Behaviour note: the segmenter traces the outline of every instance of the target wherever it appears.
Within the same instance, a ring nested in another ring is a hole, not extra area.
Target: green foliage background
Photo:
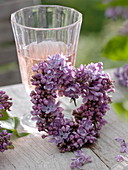
[[[80,37],[79,42],[77,57],[76,63],[76,67],[78,67],[81,63],[86,64],[90,63],[91,62],[95,62],[102,61],[104,64],[104,68],[106,69],[111,68],[118,67],[124,64],[126,62],[121,59],[125,56],[122,57],[117,57],[121,60],[120,61],[116,60],[107,53],[102,49],[108,49],[108,47],[112,53],[113,49],[110,49],[114,47],[110,45],[106,47],[105,47],[109,41],[117,35],[118,35],[118,30],[122,24],[124,22],[120,20],[115,22],[111,19],[107,19],[104,14],[105,12],[106,7],[113,5],[114,6],[120,3],[120,1],[122,2],[121,3],[125,4],[125,0],[116,0],[107,5],[103,5],[103,0],[64,0],[66,1],[60,0],[41,0],[41,3],[45,5],[47,4],[52,5],[59,5],[66,6],[74,8],[79,11],[83,14],[83,20],[82,24]],[[120,55],[121,56],[121,52]]]
[[[83,14],[83,22],[81,30],[81,34],[85,34],[89,32],[98,32],[102,29],[104,21],[104,10],[100,10],[96,7],[99,2],[101,1],[99,0],[68,0],[41,0],[42,4],[47,5],[45,4],[52,5],[58,5],[67,6],[73,8],[74,8],[79,11]]]

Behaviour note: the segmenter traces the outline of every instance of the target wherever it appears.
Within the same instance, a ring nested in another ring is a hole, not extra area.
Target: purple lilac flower
[[[7,132],[7,130],[2,130],[1,126],[0,128],[0,152],[4,152],[6,150],[11,146],[12,146],[12,141],[11,143],[10,138],[12,134]],[[10,107],[12,106],[12,102],[9,101],[13,99],[8,97],[10,96],[6,95],[6,93],[4,91],[0,90],[0,117],[4,116],[3,115],[2,113],[3,109],[5,111],[9,110],[7,111],[10,111]]]
[[[120,152],[123,153],[128,153],[128,145],[125,141],[125,140],[118,137],[116,137],[115,140],[120,143],[121,149],[120,147]]]
[[[107,8],[106,12],[105,10],[105,15],[110,18],[116,19],[120,17],[124,19],[127,19],[128,17],[128,7],[116,6],[118,7],[113,7]]]
[[[115,75],[118,80],[119,84],[124,85],[122,86],[128,87],[128,64],[125,64],[122,68],[118,68],[115,73]]]
[[[81,150],[77,150],[75,156],[76,154],[76,158],[72,158],[72,164],[71,162],[70,168],[73,169],[76,167],[79,169],[82,169],[82,166],[85,164],[93,162],[92,161],[92,160],[91,156],[84,154],[85,153]]]
[[[12,134],[7,132],[7,130],[2,130],[2,132],[0,127],[0,152],[5,152],[3,151],[8,150],[9,147],[12,146],[12,141],[11,143],[10,138]]]
[[[0,117],[2,117],[2,110],[3,110],[7,111],[6,110],[10,111],[10,107],[12,106],[12,102],[9,101],[13,99],[8,97],[10,96],[6,95],[6,93],[4,91],[0,90]]]
[[[115,158],[116,161],[119,162],[120,162],[124,161],[124,157],[121,155],[117,155]]]
[[[94,143],[99,132],[101,128],[106,122],[103,117],[109,108],[109,103],[111,102],[111,98],[109,95],[109,93],[114,91],[113,85],[113,81],[111,81],[110,76],[103,71],[103,64],[100,62],[96,64],[92,63],[86,66],[81,65],[80,67],[76,69],[68,62],[66,57],[61,54],[57,54],[53,56],[48,56],[48,59],[39,63],[39,65],[35,65],[32,70],[36,73],[32,77],[32,83],[35,87],[35,90],[30,94],[33,105],[31,113],[33,117],[37,122],[37,126],[39,131],[46,132],[47,134],[45,137],[43,134],[42,139],[50,135],[50,140],[48,141],[55,143],[61,152],[70,151],[81,148],[85,143]],[[65,118],[63,113],[63,109],[60,105],[60,102],[56,102],[57,96],[65,96],[69,98],[74,101],[81,96],[83,99],[83,103],[80,107],[73,111],[74,118],[69,119]]]

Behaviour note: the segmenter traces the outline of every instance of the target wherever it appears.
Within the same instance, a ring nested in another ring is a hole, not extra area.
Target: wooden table
[[[71,160],[74,156],[74,153],[70,152],[71,153],[60,153],[55,145],[48,142],[48,139],[41,140],[40,134],[31,134],[26,137],[20,138],[13,142],[15,149],[6,151],[4,153],[0,153],[0,170],[70,170],[70,166]],[[93,162],[88,164],[84,165],[83,169],[86,170],[128,170],[128,154],[124,154],[126,160],[120,164],[115,161],[115,156],[119,154],[119,144],[113,139],[117,136],[121,137],[128,141],[128,121],[127,121],[120,117],[116,114],[114,108],[110,108],[112,109],[107,113],[106,118],[108,122],[106,126],[102,128],[100,138],[98,138],[96,143],[87,148],[83,148],[84,152],[92,156]],[[30,103],[24,88],[22,84],[15,85],[2,87],[0,89],[5,90],[9,96],[13,97],[13,103],[12,111],[13,115],[20,117],[24,114],[29,113],[30,109]],[[120,86],[116,83],[116,92],[113,96],[114,101],[122,100],[126,97],[128,97],[128,89],[124,88]]]

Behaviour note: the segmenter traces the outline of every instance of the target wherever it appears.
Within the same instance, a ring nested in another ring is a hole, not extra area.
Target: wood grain
[[[10,17],[9,15],[8,19],[2,21],[1,19],[0,22],[3,24],[0,24],[0,45],[3,43],[10,42],[14,40],[11,26]]]
[[[16,53],[16,49],[14,45],[10,45],[12,46],[4,47],[0,47],[0,55],[1,61],[0,62],[0,66],[6,64],[13,62],[17,62],[17,58],[18,58]]]
[[[22,82],[21,81],[19,69],[15,68],[17,69],[13,69],[9,71],[4,73],[0,73],[0,86],[3,86],[7,84],[14,84]]]

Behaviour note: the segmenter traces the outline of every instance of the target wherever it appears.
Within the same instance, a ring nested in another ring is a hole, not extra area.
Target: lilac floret
[[[10,140],[12,134],[7,132],[7,130],[2,130],[1,125],[0,127],[0,152],[5,152],[3,151],[8,150],[9,147],[12,146],[12,142]],[[0,90],[0,117],[3,117],[4,116],[3,113],[8,110],[9,112],[10,110],[11,105],[12,107],[12,101],[11,103],[12,98],[9,98],[9,97],[4,91]]]
[[[4,91],[0,90],[0,117],[4,116],[2,115],[2,111],[5,110],[6,112],[6,110],[10,111],[10,107],[12,106],[12,102],[9,101],[13,99],[11,98],[9,98],[9,97]]]
[[[122,86],[128,87],[128,64],[125,64],[122,68],[118,68],[115,73],[115,75],[118,80],[119,84],[124,85]]]
[[[72,158],[72,162],[70,166],[71,169],[74,169],[76,166],[78,169],[82,169],[82,166],[88,163],[91,163],[92,161],[92,160],[91,156],[90,156],[86,154],[83,154],[85,153],[81,150],[77,150],[75,156],[76,154],[76,158]]]
[[[121,155],[117,155],[115,158],[116,161],[119,162],[120,162],[124,161],[124,157]]]
[[[10,140],[12,134],[7,132],[7,130],[2,130],[2,132],[0,127],[0,132],[1,130],[0,135],[0,152],[5,152],[3,151],[8,150],[9,147],[12,146],[12,142]]]
[[[99,132],[103,125],[105,125],[106,121],[103,117],[109,109],[109,103],[111,102],[111,98],[109,95],[109,93],[114,91],[113,82],[108,74],[104,73],[103,68],[103,64],[100,62],[96,64],[92,63],[86,66],[82,65],[76,69],[68,62],[66,57],[61,54],[57,54],[53,56],[48,56],[48,59],[39,63],[39,64],[33,67],[34,74],[31,81],[33,86],[35,86],[35,90],[30,94],[33,105],[31,113],[33,117],[37,122],[37,126],[39,131],[45,132],[48,134],[45,136],[43,134],[42,139],[48,136],[50,137],[49,141],[55,143],[61,152],[71,151],[79,149],[87,143],[94,143]],[[75,117],[70,119],[65,118],[63,113],[63,109],[60,105],[61,103],[56,101],[57,96],[64,96],[70,98],[76,105],[76,101],[80,96],[83,98],[83,102],[81,106],[75,110],[74,109],[72,115]]]

